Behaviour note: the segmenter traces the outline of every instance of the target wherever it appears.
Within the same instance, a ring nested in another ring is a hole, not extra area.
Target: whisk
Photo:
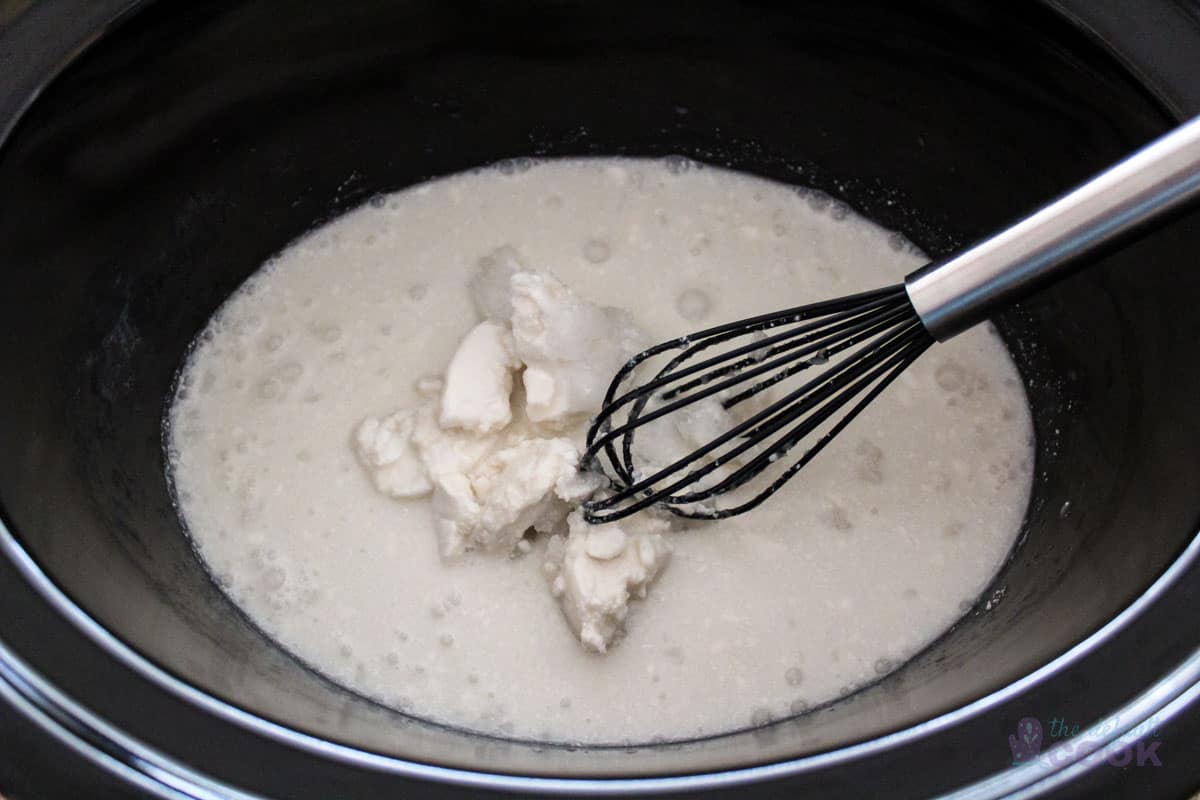
[[[584,517],[593,524],[612,522],[654,505],[680,516],[701,519],[727,518],[757,507],[791,479],[934,342],[946,340],[1166,218],[1200,196],[1200,116],[1179,127],[1008,228],[947,259],[921,267],[895,286],[731,322],[658,344],[634,356],[612,379],[602,409],[590,425],[582,465],[607,473],[611,489],[584,505]],[[717,402],[728,415],[728,426],[691,450],[660,466],[639,458],[634,435],[652,422],[662,424],[703,401]],[[802,454],[789,464],[783,457],[806,441]],[[633,378],[652,369],[644,383],[634,384]]]

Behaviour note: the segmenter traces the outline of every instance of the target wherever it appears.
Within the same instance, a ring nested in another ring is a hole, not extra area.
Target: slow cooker
[[[138,2],[134,0],[9,0],[0,6],[0,689],[11,734],[0,777],[26,792],[39,761],[73,766],[43,770],[77,796],[360,798],[398,795],[651,794],[992,797],[1153,790],[1172,797],[1200,786],[1195,705],[1200,692],[1200,376],[1195,368],[1200,331],[1200,215],[1193,213],[995,320],[1026,382],[1038,436],[1035,485],[1020,539],[993,584],[953,628],[890,677],[825,707],[759,728],[684,742],[601,748],[485,737],[409,716],[344,690],[305,668],[260,633],[207,578],[182,531],[166,485],[160,424],[174,373],[190,340],[233,288],[294,237],[381,192],[507,158],[594,155],[683,156],[822,190],[908,237],[937,258],[1043,202],[1200,110],[1200,7],[1183,0],[1051,0],[1047,2],[697,0],[693,2],[411,0]],[[1029,719],[1044,732],[1033,750],[1018,737]]]

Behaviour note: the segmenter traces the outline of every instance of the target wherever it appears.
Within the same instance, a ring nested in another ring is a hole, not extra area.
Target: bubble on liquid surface
[[[516,157],[518,158],[507,159],[499,162],[494,166],[501,174],[510,175],[526,172],[534,166],[535,162],[533,159],[526,157]]]
[[[333,343],[338,341],[342,336],[343,331],[339,325],[335,323],[315,323],[310,329],[313,336],[326,343]]]
[[[948,392],[956,392],[963,388],[966,377],[963,368],[954,362],[946,362],[939,366],[935,373],[935,380],[940,388]]]
[[[257,392],[260,397],[267,400],[273,400],[280,399],[284,393],[284,387],[282,382],[273,377],[269,377],[260,381],[257,385]]]
[[[416,379],[414,383],[414,389],[417,395],[426,398],[433,398],[440,394],[444,385],[444,380],[439,376],[423,376]]]
[[[712,304],[708,295],[703,291],[696,289],[687,289],[678,296],[676,303],[676,309],[680,316],[691,322],[697,322],[705,318],[710,313]]]
[[[263,572],[262,581],[263,588],[268,591],[275,591],[281,588],[286,581],[286,575],[283,569],[276,567],[271,567]]]
[[[845,508],[835,502],[827,500],[825,507],[819,515],[819,519],[826,525],[835,530],[841,532],[848,532],[854,527]]]
[[[859,442],[855,452],[860,459],[856,467],[856,475],[863,482],[876,485],[882,484],[884,479],[883,468],[884,451],[879,447],[869,440],[864,439]]]
[[[819,190],[812,190],[806,193],[807,202],[810,208],[817,211],[823,211],[828,208],[833,201],[829,195]]]
[[[298,362],[292,362],[284,363],[277,371],[275,376],[281,381],[285,383],[295,383],[303,374],[304,370],[302,365]]]
[[[256,314],[251,314],[233,324],[233,329],[235,336],[240,337],[250,334],[262,327],[263,323],[262,317]]]
[[[685,156],[679,155],[672,155],[664,158],[663,163],[669,174],[678,175],[688,172],[694,166],[695,162]]]
[[[762,727],[768,725],[774,721],[774,717],[770,709],[765,707],[761,707],[754,710],[752,713],[750,722],[753,727]]]
[[[611,255],[611,246],[605,241],[601,239],[590,239],[583,245],[583,255],[586,260],[593,264],[600,264],[608,261]]]

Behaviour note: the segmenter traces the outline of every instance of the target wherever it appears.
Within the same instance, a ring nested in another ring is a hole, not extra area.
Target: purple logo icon
[[[1008,739],[1014,765],[1026,763],[1036,758],[1041,753],[1043,730],[1039,720],[1032,717],[1027,717],[1020,720],[1017,725],[1017,733],[1009,735]]]

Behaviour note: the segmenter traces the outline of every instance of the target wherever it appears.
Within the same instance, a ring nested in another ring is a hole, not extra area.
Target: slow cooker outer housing
[[[1122,48],[1120,25],[1110,28],[1114,45],[1150,84],[1158,104],[1064,22],[1030,5],[993,20],[984,9],[931,2],[901,14],[866,2],[853,28],[835,11],[816,9],[805,26],[791,25],[788,7],[712,4],[599,16],[571,4],[545,6],[536,27],[491,6],[425,10],[418,27],[403,9],[350,50],[329,45],[327,22],[264,3],[155,6],[114,32],[46,91],[0,155],[0,240],[6,244],[0,363],[15,365],[0,405],[0,500],[9,529],[77,602],[157,663],[263,715],[385,752],[398,748],[449,765],[582,775],[694,771],[770,761],[896,730],[999,688],[1065,650],[1131,601],[1180,552],[1196,528],[1194,456],[1200,436],[1183,408],[1196,377],[1169,371],[1196,340],[1197,279],[1178,258],[1198,236],[1192,217],[1113,261],[1098,279],[1079,279],[1000,321],[1021,360],[1039,420],[1039,484],[1028,539],[998,581],[995,609],[977,612],[896,677],[820,714],[729,742],[597,754],[476,740],[409,723],[346,694],[329,721],[331,688],[269,650],[204,581],[172,526],[151,433],[183,341],[255,264],[319,219],[363,201],[373,192],[508,156],[604,153],[685,154],[823,188],[909,234],[936,256],[1060,189],[1194,109],[1186,64],[1137,62],[1144,35]],[[0,636],[18,659],[136,738],[234,784],[293,794],[381,790],[402,772],[433,779],[455,776],[305,749],[201,709],[82,636],[25,585],[37,570],[10,548]],[[1118,674],[1099,666],[1099,647],[1074,664],[913,737],[795,767],[803,786],[854,790],[866,769],[883,780],[892,769],[915,794],[963,783],[1007,765],[1007,734],[1022,715],[1095,720],[1165,673],[1197,645],[1195,628],[1149,636],[1149,614],[1103,646],[1136,641]],[[870,94],[883,79],[878,50],[854,49],[874,36],[900,75],[941,66],[940,95],[895,95],[917,137],[881,125],[889,108]],[[6,121],[79,43],[68,25],[13,74]],[[805,103],[769,106],[731,65],[748,64],[779,81],[776,94],[803,87]],[[991,194],[973,169],[984,133],[994,138],[991,169],[1020,170],[1023,181]],[[824,93],[781,55],[808,48],[817,66],[840,61],[842,84]],[[854,141],[816,124],[848,97],[865,103]],[[678,82],[671,103],[632,82],[648,62]],[[969,105],[971,86],[1025,117],[1006,119]],[[79,31],[98,31],[121,4],[96,3]],[[490,75],[527,105],[498,105],[479,75]],[[528,105],[569,89],[577,93],[530,123]],[[1073,96],[1066,64],[1096,81],[1095,96]],[[606,98],[607,77],[586,63],[603,55],[625,91]],[[49,3],[31,9],[32,27],[71,5]],[[1145,429],[1149,403],[1177,426]],[[385,734],[401,723],[420,741],[394,745]],[[1054,151],[1054,163],[1023,164],[1039,143]],[[1194,603],[1183,580],[1161,602]],[[1037,336],[1050,325],[1072,327],[1063,343]],[[946,202],[974,182],[978,196],[970,206]],[[928,38],[945,24],[978,40]],[[549,76],[540,86],[518,81],[532,64]],[[414,142],[387,135],[406,126],[429,129]],[[398,49],[418,67],[398,74],[390,60]],[[848,37],[837,50],[819,48],[830,29]],[[887,172],[902,154],[910,159],[906,180]],[[288,117],[290,127],[262,134],[271,115]],[[1048,42],[1021,40],[1018,32],[1053,30]],[[96,521],[111,539],[77,538]],[[256,189],[221,193],[233,175]],[[1038,120],[1059,126],[1035,135],[1025,126]],[[1077,11],[1097,30],[1107,16]],[[913,762],[937,765],[926,775],[911,775]],[[606,35],[627,48],[609,59]],[[643,54],[657,46],[668,58],[646,62]],[[1150,466],[1152,475],[1121,473],[1132,465]],[[705,47],[718,29],[725,52]],[[1088,337],[1089,347],[1072,349],[1069,336]],[[488,139],[470,130],[486,115]],[[630,105],[645,130],[630,132]],[[387,102],[399,86],[408,105]]]

